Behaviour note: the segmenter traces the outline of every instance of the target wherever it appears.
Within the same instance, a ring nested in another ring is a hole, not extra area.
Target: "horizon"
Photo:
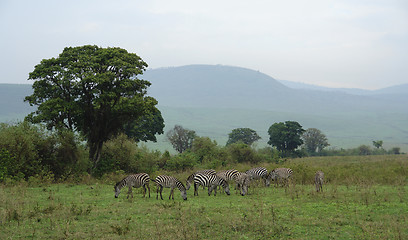
[[[288,80],[279,79],[257,70],[238,66],[227,65],[221,64],[186,64],[188,65],[162,67],[152,68],[148,67],[145,72],[151,70],[156,70],[172,68],[177,68],[189,66],[219,66],[232,67],[241,68],[253,71],[256,71],[266,75],[279,82],[287,87],[296,89],[288,85],[292,84],[291,83],[295,84],[306,85],[313,87],[323,88],[334,89],[347,89],[354,90],[352,89],[359,90],[370,91],[374,91],[397,86],[408,84],[408,83],[404,83],[393,85],[386,86],[381,88],[374,89],[364,88],[342,87],[343,86],[337,87],[333,87],[326,85],[320,85],[303,82],[299,82]],[[24,83],[0,82],[0,84],[5,84],[26,85],[32,85],[34,81],[30,80],[25,80],[28,82]],[[289,84],[285,84],[285,82],[289,82]],[[148,80],[150,79],[146,79],[144,80]]]

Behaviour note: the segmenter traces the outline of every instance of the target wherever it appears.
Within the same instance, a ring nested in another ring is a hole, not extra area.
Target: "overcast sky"
[[[265,73],[277,79],[293,81],[332,87],[375,89],[401,84],[408,83],[408,0],[282,0],[278,1],[270,0],[259,1],[219,0],[196,1],[192,0],[157,0],[139,1],[135,0],[95,1],[79,0],[62,1],[55,0],[41,1],[0,0],[0,73],[0,83],[31,83],[27,81],[28,75],[41,60],[58,56],[65,47],[91,44],[103,47],[120,47],[137,54],[152,68],[198,64],[218,64],[245,67]]]

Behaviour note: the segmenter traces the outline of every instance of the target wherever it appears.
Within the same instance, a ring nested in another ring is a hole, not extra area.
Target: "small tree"
[[[196,136],[195,131],[190,130],[186,129],[179,125],[175,125],[175,127],[167,132],[166,135],[167,138],[170,142],[175,150],[181,153],[188,149],[190,149],[192,146],[193,141]]]
[[[297,149],[304,142],[301,138],[302,133],[305,131],[299,123],[295,121],[287,121],[285,122],[274,123],[269,129],[268,132],[270,136],[268,143],[269,144],[277,148],[281,152],[283,156],[287,156],[295,154],[296,147]]]
[[[319,129],[313,128],[309,128],[303,133],[302,138],[304,142],[304,145],[306,149],[309,154],[313,154],[321,151],[326,147],[330,145],[326,137]]]
[[[252,145],[252,143],[262,138],[256,133],[256,131],[249,128],[235,128],[237,129],[233,129],[231,133],[229,133],[229,138],[226,144],[227,145],[238,142],[240,142],[240,141],[248,145]]]
[[[373,146],[377,148],[377,149],[382,148],[383,142],[382,140],[376,140],[378,141],[373,141]]]

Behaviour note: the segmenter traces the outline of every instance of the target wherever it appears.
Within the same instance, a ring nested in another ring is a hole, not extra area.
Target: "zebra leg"
[[[174,188],[171,188],[171,191],[169,197],[169,201],[171,197],[174,201]]]
[[[149,194],[149,199],[150,197],[150,187],[148,183],[147,186]]]
[[[132,197],[133,199],[132,186],[129,186],[128,190],[127,199],[128,199],[130,194],[132,194]]]
[[[194,196],[198,196],[197,184],[195,182],[194,185]]]
[[[156,185],[156,190],[157,196],[156,194],[156,199],[158,199],[159,189],[159,185]]]
[[[211,186],[212,187],[208,187],[208,195],[211,196],[211,192],[212,194],[213,187]]]
[[[143,196],[145,199],[146,190],[146,186],[144,184],[143,186]]]
[[[160,195],[162,201],[163,199],[162,194],[163,186],[160,186]]]
[[[217,192],[217,187],[215,187],[214,190],[214,196],[216,196]]]

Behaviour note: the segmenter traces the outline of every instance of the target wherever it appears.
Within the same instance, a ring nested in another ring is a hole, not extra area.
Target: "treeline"
[[[151,173],[159,170],[180,171],[195,168],[218,168],[224,166],[229,166],[240,163],[258,164],[263,162],[268,163],[278,163],[284,160],[276,149],[269,147],[258,149],[241,142],[221,146],[209,138],[196,136],[190,148],[182,153],[170,154],[167,150],[164,153],[141,146],[131,138],[124,134],[119,135],[105,143],[101,152],[100,162],[96,168],[92,169],[92,163],[89,158],[89,150],[85,141],[78,135],[70,131],[49,131],[40,125],[23,122],[15,124],[0,124],[0,182],[11,180],[26,180],[31,177],[44,178],[54,181],[63,181],[80,177],[86,175],[91,171],[92,176],[99,177],[119,171],[127,173],[144,172]],[[323,155],[349,155],[394,154],[399,153],[399,149],[388,151],[381,149],[373,149],[368,146],[363,145],[355,149],[325,150],[319,153]],[[300,156],[307,156],[307,151],[299,150]]]

